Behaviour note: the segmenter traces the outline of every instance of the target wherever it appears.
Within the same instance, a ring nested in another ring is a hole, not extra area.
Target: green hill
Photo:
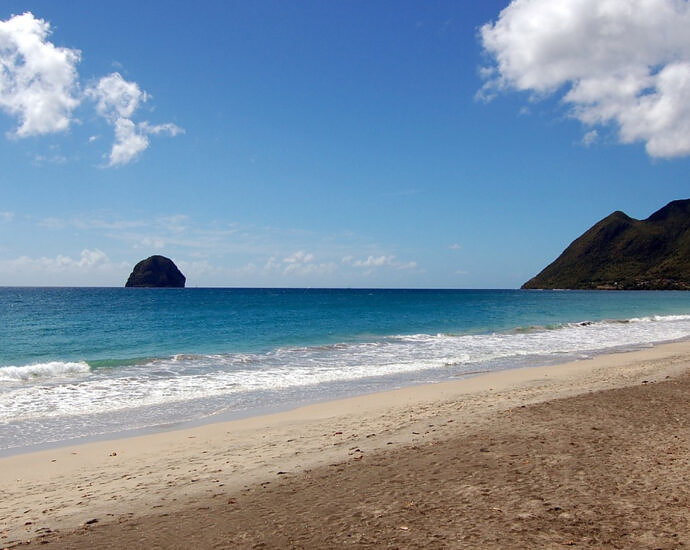
[[[690,199],[673,201],[644,220],[637,220],[618,210],[600,221],[569,245],[560,256],[536,276],[525,283],[522,289],[605,289],[642,290],[673,289],[690,290]]]

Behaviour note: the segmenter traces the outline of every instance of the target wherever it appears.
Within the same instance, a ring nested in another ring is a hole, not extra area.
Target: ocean
[[[532,365],[554,364],[612,351],[637,349],[690,336],[690,292],[646,292],[479,290],[259,289],[0,288],[0,455],[53,445],[177,427],[196,423],[242,417],[318,401]]]

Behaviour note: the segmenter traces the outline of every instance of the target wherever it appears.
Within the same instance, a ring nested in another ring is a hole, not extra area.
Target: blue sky
[[[690,46],[687,2],[653,0],[653,18],[637,0],[564,0],[556,12],[547,0],[464,2],[134,2],[102,3],[4,0],[0,8],[0,56],[16,64],[0,78],[0,285],[123,285],[134,263],[154,253],[171,257],[186,275],[188,286],[281,286],[515,288],[542,269],[584,230],[616,209],[642,219],[671,200],[689,197],[690,108]],[[37,50],[21,50],[23,40],[50,25]],[[30,83],[43,83],[38,90],[26,86],[25,71],[32,71]],[[35,55],[37,69],[21,55]],[[605,31],[616,21],[619,35]]]

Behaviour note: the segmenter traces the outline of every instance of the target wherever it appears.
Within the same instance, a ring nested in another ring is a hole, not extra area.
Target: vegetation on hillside
[[[536,276],[525,283],[521,288],[528,289],[620,289],[625,290],[690,289],[690,199],[671,202],[645,220],[637,220],[618,210],[600,221],[569,245],[560,256]]]

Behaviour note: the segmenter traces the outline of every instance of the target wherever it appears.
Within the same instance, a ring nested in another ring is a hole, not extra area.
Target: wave
[[[617,325],[633,323],[650,323],[654,322],[669,323],[680,321],[690,321],[690,315],[651,315],[653,316],[637,317],[626,319],[584,320],[572,322],[557,323],[541,325],[533,325],[516,327],[512,332],[519,333],[527,333],[544,331],[559,330],[567,328],[590,327],[604,327],[608,325]]]
[[[632,318],[625,322],[664,322],[685,321],[690,320],[690,315],[654,315],[638,318]]]
[[[379,337],[370,334],[371,341],[326,344],[294,347],[281,347],[264,353],[181,353],[166,357],[117,358],[70,362],[58,360],[21,366],[0,366],[0,381],[41,382],[47,379],[80,376],[91,373],[109,374],[126,371],[131,375],[141,376],[163,374],[181,376],[219,370],[237,372],[246,370],[253,373],[306,365],[315,369],[353,368],[357,364],[367,364],[374,375],[410,368],[420,370],[470,363],[480,363],[501,358],[583,352],[595,352],[625,346],[645,345],[690,336],[690,315],[655,315],[628,319],[586,320],[571,322],[522,326],[503,332],[460,334],[454,333],[418,334],[401,334]]]
[[[16,382],[0,388],[0,421],[92,414],[185,402],[202,399],[227,399],[230,403],[239,396],[269,392],[300,392],[324,385],[366,384],[374,380],[433,380],[467,375],[473,372],[506,369],[521,366],[562,362],[615,350],[638,349],[660,342],[690,337],[690,315],[669,315],[623,320],[584,321],[552,325],[526,327],[520,330],[483,334],[416,334],[388,336],[365,342],[278,348],[264,353],[181,354],[164,357],[132,360],[89,362],[49,362],[20,367],[12,366],[0,367],[0,379]]]
[[[109,359],[88,360],[88,365],[93,369],[102,369],[122,367],[131,366],[146,365],[153,359],[149,357],[143,357],[141,358]]]
[[[42,379],[60,377],[71,377],[75,375],[82,375],[90,372],[90,366],[85,362],[72,362],[50,361],[52,362],[38,363],[22,366],[8,366],[0,367],[0,380],[9,381],[30,381],[38,379]]]

